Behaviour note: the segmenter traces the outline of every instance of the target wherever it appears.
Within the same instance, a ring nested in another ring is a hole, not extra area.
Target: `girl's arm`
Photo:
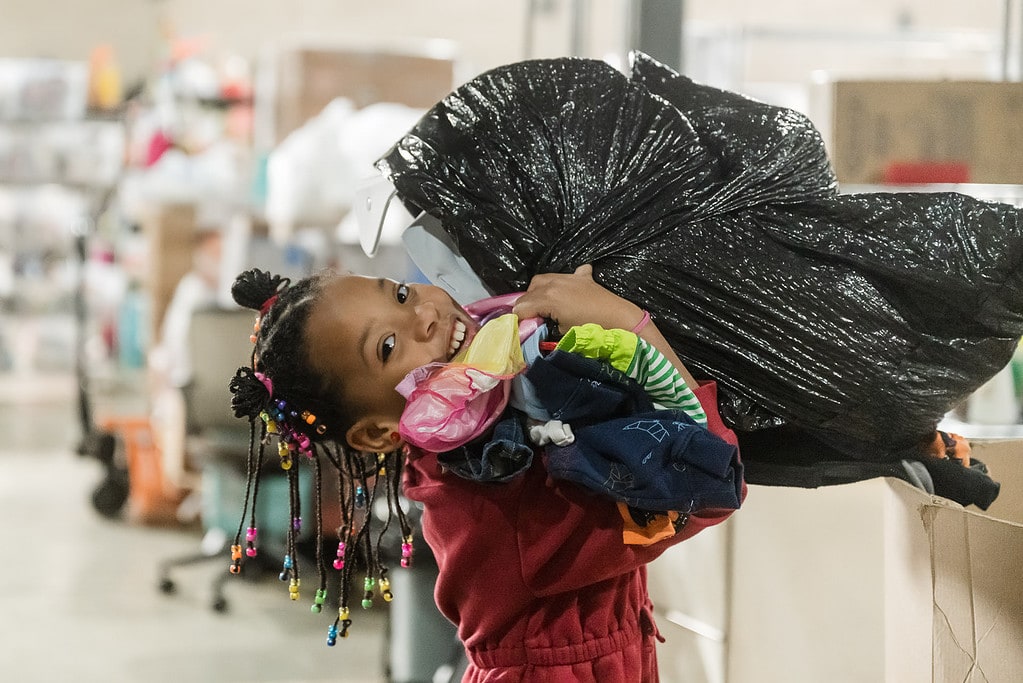
[[[543,274],[533,277],[526,292],[521,296],[513,307],[513,311],[521,319],[538,316],[555,320],[563,331],[575,325],[595,323],[606,329],[615,328],[633,330],[644,318],[644,310],[637,305],[613,293],[594,281],[592,277],[592,267],[587,264],[577,268],[573,274]],[[646,323],[637,334],[660,351],[679,371],[689,387],[695,391],[699,385],[652,321]]]

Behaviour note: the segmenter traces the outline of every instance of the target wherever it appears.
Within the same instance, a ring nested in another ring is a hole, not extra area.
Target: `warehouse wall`
[[[571,48],[570,0],[536,0],[531,53],[526,53],[527,0],[480,2],[473,0],[437,0],[425,4],[403,0],[290,0],[283,2],[236,0],[67,0],[0,0],[0,53],[9,56],[51,56],[83,59],[94,44],[108,41],[115,46],[127,77],[149,73],[162,54],[161,30],[169,24],[182,35],[207,35],[218,48],[250,57],[279,42],[301,39],[325,42],[402,45],[439,37],[457,42],[468,69],[475,71],[526,57],[568,54]],[[964,29],[998,42],[1004,2],[993,0],[965,3],[960,0],[821,0],[811,4],[801,0],[779,0],[768,4],[751,0],[717,0],[713,2],[686,2],[685,17],[694,24],[758,27],[762,29],[860,31],[888,34],[907,28],[928,31]],[[579,4],[586,8],[587,26],[583,44],[585,55],[600,57],[624,51],[627,0],[596,0]],[[768,58],[759,52],[743,66],[752,80],[771,80],[774,70],[811,61],[801,39],[783,35],[762,42],[768,49]],[[901,55],[832,40],[830,49],[823,43],[808,47],[819,50],[859,51],[871,69],[894,65]],[[964,58],[962,67],[972,71],[994,68],[989,61]]]

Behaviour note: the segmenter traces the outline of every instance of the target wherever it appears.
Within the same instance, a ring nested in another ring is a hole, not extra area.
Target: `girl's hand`
[[[532,317],[542,317],[554,320],[563,331],[573,326],[594,322],[607,329],[616,328],[630,330],[643,318],[643,310],[638,306],[616,295],[593,280],[591,264],[579,266],[572,274],[543,274],[533,277],[526,292],[518,300],[512,310],[521,319]]]
[[[618,328],[632,331],[642,320],[645,312],[639,306],[611,292],[592,280],[592,265],[586,264],[576,269],[573,274],[540,274],[532,279],[526,292],[517,301],[512,310],[521,319],[533,317],[544,317],[555,321],[562,332],[573,326],[594,323],[606,329]],[[691,389],[695,390],[699,385],[657,328],[653,320],[638,332],[642,338],[659,350],[679,371]]]

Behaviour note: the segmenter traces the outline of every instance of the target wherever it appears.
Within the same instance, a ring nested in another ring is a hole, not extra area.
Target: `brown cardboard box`
[[[276,75],[275,138],[279,141],[318,113],[335,98],[343,96],[351,99],[357,109],[376,102],[394,102],[426,110],[453,90],[455,80],[453,59],[426,55],[351,49],[334,49],[296,48],[282,51],[277,58]]]
[[[159,328],[179,280],[191,269],[195,226],[195,207],[187,204],[177,205],[157,205],[149,209],[142,222],[147,245],[148,272],[145,287],[150,306],[150,319],[149,340],[157,340]]]
[[[1023,184],[1023,82],[946,81],[838,81],[832,84],[830,151],[839,182],[845,184],[872,184],[881,182],[885,167],[894,162],[963,162],[968,166],[970,183]]]
[[[992,478],[1001,484],[1000,495],[985,513],[991,516],[1023,525],[1023,439],[973,439],[971,443],[973,456],[986,464]],[[1023,573],[1023,560],[1020,564]]]
[[[651,593],[666,643],[659,647],[662,683],[702,681],[737,683],[829,683],[1023,680],[1023,525],[931,496],[897,479],[872,479],[851,484],[816,489],[752,486],[743,508],[726,523],[672,549],[650,567]],[[1023,472],[1023,443],[1018,441],[980,447],[995,472]],[[998,503],[1008,511],[1023,503],[1023,492],[1005,479]]]

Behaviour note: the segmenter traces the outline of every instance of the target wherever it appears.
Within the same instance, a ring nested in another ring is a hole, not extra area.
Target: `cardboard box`
[[[189,204],[175,205],[157,205],[148,210],[141,223],[146,240],[148,270],[145,288],[150,307],[148,339],[159,340],[158,332],[165,313],[179,281],[192,267],[196,218],[196,208]]]
[[[829,149],[839,181],[843,184],[873,184],[882,182],[887,167],[896,163],[957,163],[966,165],[970,183],[1023,183],[1023,156],[1015,152],[1023,148],[1023,82],[949,81],[837,81],[832,84]]]
[[[450,57],[410,53],[384,52],[372,50],[317,48],[296,48],[281,51],[277,57],[274,91],[274,134],[276,143],[317,114],[334,99],[342,96],[351,100],[358,109],[377,102],[392,102],[423,109],[431,107],[453,89],[455,81],[455,61]]]
[[[651,566],[651,592],[666,643],[659,648],[662,681],[833,683],[944,681],[1023,681],[1023,526],[929,495],[897,479],[871,479],[851,484],[816,489],[752,486],[744,506],[728,523],[682,544]],[[993,471],[1009,470],[1023,472],[1023,445],[1016,440],[988,452]],[[1023,490],[1003,482],[1000,506],[1011,511],[1023,500]]]
[[[1023,439],[975,439],[971,441],[973,457],[985,463],[992,478],[1001,484],[1000,494],[985,513],[991,516],[1023,525]],[[1021,574],[1023,574],[1023,561],[1020,562]]]

